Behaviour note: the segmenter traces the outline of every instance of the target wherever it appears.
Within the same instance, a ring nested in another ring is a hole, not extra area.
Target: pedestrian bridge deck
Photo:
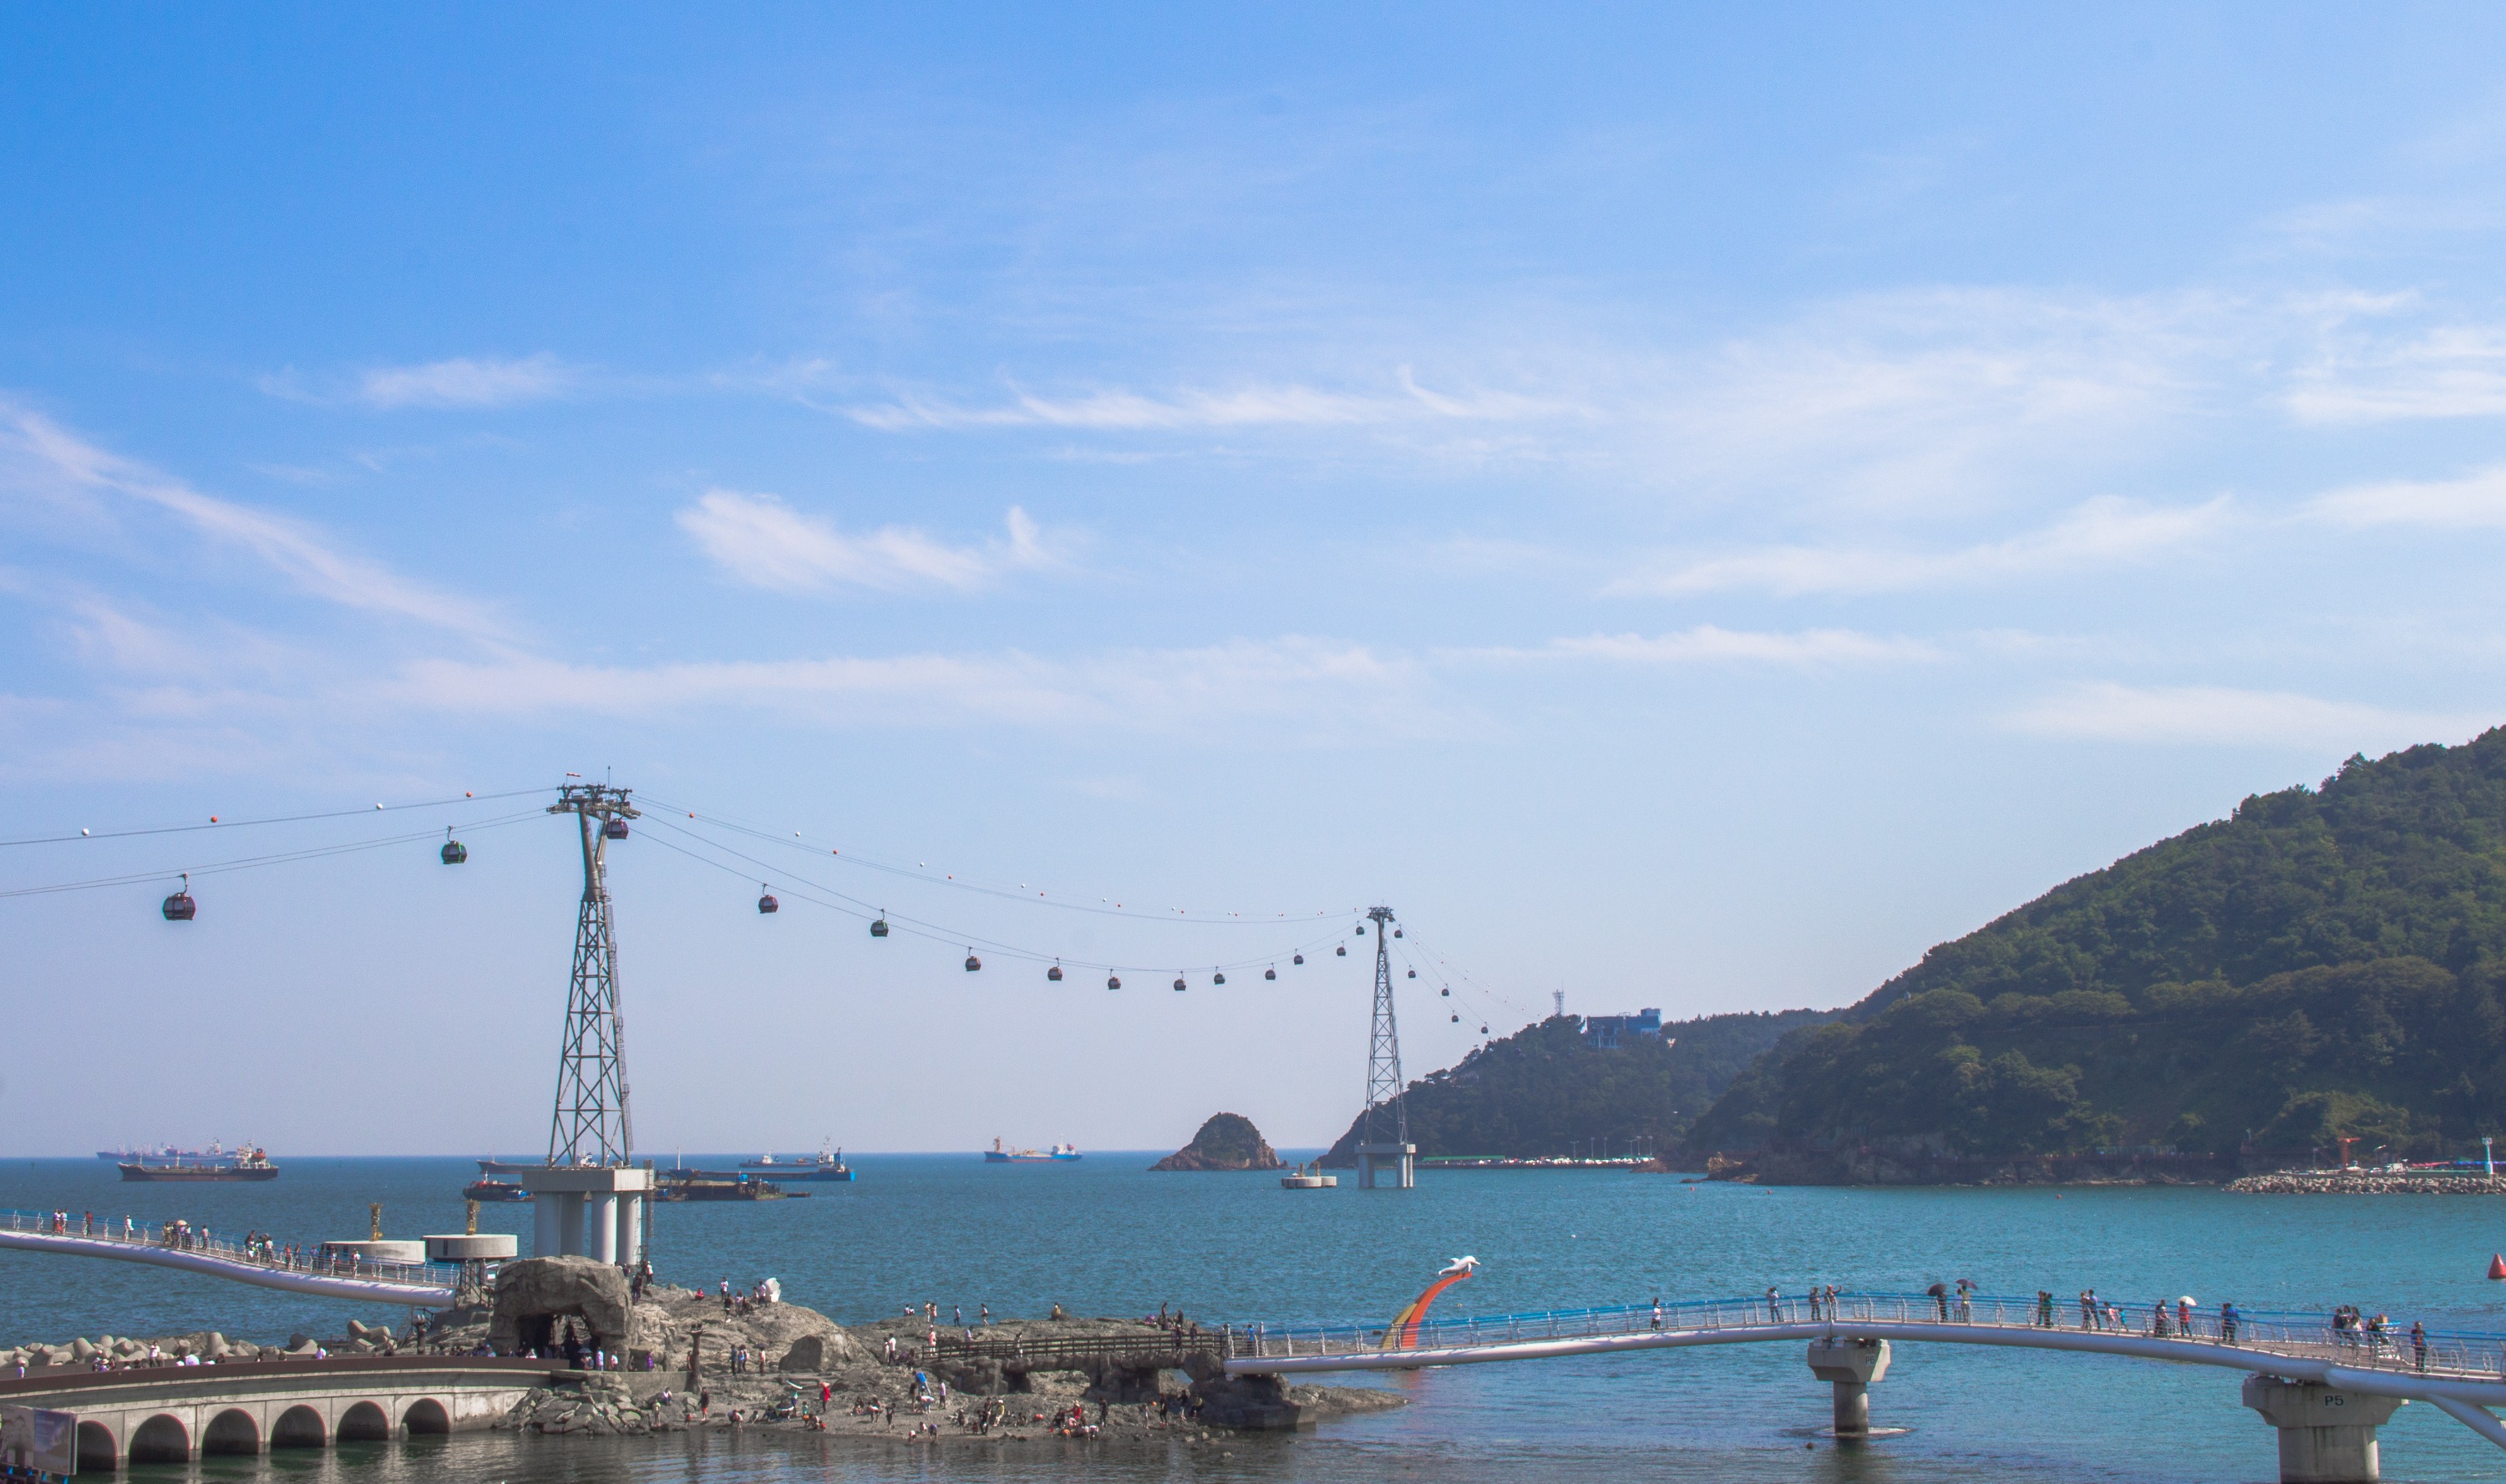
[[[104,1228],[90,1228],[78,1218],[63,1219],[43,1213],[0,1211],[0,1248],[102,1257],[192,1271],[286,1290],[427,1307],[444,1307],[454,1303],[460,1269],[451,1265],[383,1263],[361,1258],[299,1256],[291,1260],[272,1253],[248,1252],[238,1244],[209,1240],[194,1235],[177,1242],[143,1230],[127,1236]]]
[[[1225,1370],[1240,1375],[1412,1368],[1832,1337],[2007,1347],[2202,1364],[2322,1384],[2367,1395],[2426,1400],[2505,1448],[2506,1429],[2487,1408],[2506,1405],[2506,1334],[2429,1330],[2423,1352],[2408,1335],[2335,1327],[2320,1315],[2242,1313],[2223,1335],[2218,1314],[2196,1314],[2189,1333],[2169,1308],[2163,1330],[2150,1324],[2146,1305],[2127,1312],[2139,1322],[2103,1327],[2057,1305],[2048,1324],[2037,1299],[1979,1295],[1942,1300],[1928,1294],[1848,1293],[1816,1305],[1808,1299],[1760,1298],[1621,1306],[1429,1321],[1411,1333],[1381,1325],[1260,1325],[1232,1330]]]

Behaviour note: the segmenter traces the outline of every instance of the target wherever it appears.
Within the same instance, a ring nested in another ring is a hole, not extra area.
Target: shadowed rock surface
[[[1153,1171],[1220,1171],[1277,1170],[1285,1166],[1250,1120],[1234,1113],[1218,1113],[1206,1120],[1188,1146],[1150,1167]]]

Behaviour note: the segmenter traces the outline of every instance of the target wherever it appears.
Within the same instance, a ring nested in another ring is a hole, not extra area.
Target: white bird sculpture
[[[1464,1255],[1452,1259],[1438,1275],[1440,1277],[1475,1271],[1480,1259],[1473,1255]]]

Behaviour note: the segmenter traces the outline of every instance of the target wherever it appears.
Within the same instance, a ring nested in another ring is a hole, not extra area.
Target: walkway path
[[[2426,1400],[2505,1448],[2506,1429],[2487,1408],[2506,1406],[2506,1334],[2431,1330],[2423,1357],[2407,1336],[2335,1328],[2322,1317],[2273,1313],[2239,1316],[2232,1336],[2220,1335],[2217,1314],[2196,1314],[2192,1334],[2181,1333],[2172,1308],[2163,1334],[2148,1325],[2146,1305],[2132,1311],[2140,1323],[2132,1327],[2081,1326],[2076,1303],[2045,1324],[2036,1299],[1976,1295],[1965,1302],[1923,1294],[1853,1293],[1814,1308],[1808,1299],[1705,1300],[1654,1307],[1641,1305],[1434,1321],[1420,1326],[1415,1348],[1387,1348],[1384,1325],[1260,1325],[1234,1331],[1225,1370],[1241,1375],[1427,1367],[1740,1343],[1845,1338],[2024,1348],[2209,1365],[2330,1386],[2362,1395]]]
[[[88,1228],[80,1216],[60,1219],[38,1213],[0,1212],[0,1248],[59,1253],[140,1262],[192,1271],[292,1291],[441,1308],[454,1303],[459,1269],[451,1265],[380,1263],[359,1258],[294,1259],[249,1253],[237,1245],[191,1237],[180,1243],[141,1231],[125,1238],[117,1231]]]

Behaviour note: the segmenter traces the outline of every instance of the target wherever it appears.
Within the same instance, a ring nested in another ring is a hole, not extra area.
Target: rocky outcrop
[[[576,1386],[533,1389],[510,1411],[501,1426],[510,1430],[560,1434],[631,1435],[651,1432],[655,1419],[623,1380],[594,1374]]]
[[[1221,1171],[1278,1170],[1286,1167],[1250,1120],[1232,1113],[1218,1113],[1205,1121],[1189,1146],[1149,1167],[1155,1171]]]
[[[2438,1175],[2354,1170],[2338,1171],[2288,1171],[2245,1177],[2227,1184],[2226,1189],[2239,1193],[2442,1194],[2506,1194],[2506,1178],[2482,1175]]]
[[[505,1264],[498,1273],[487,1340],[501,1354],[515,1354],[525,1350],[548,1351],[557,1342],[554,1334],[560,1321],[577,1318],[590,1332],[589,1346],[615,1354],[628,1353],[633,1337],[633,1306],[626,1276],[620,1268],[588,1256],[527,1258]]]

